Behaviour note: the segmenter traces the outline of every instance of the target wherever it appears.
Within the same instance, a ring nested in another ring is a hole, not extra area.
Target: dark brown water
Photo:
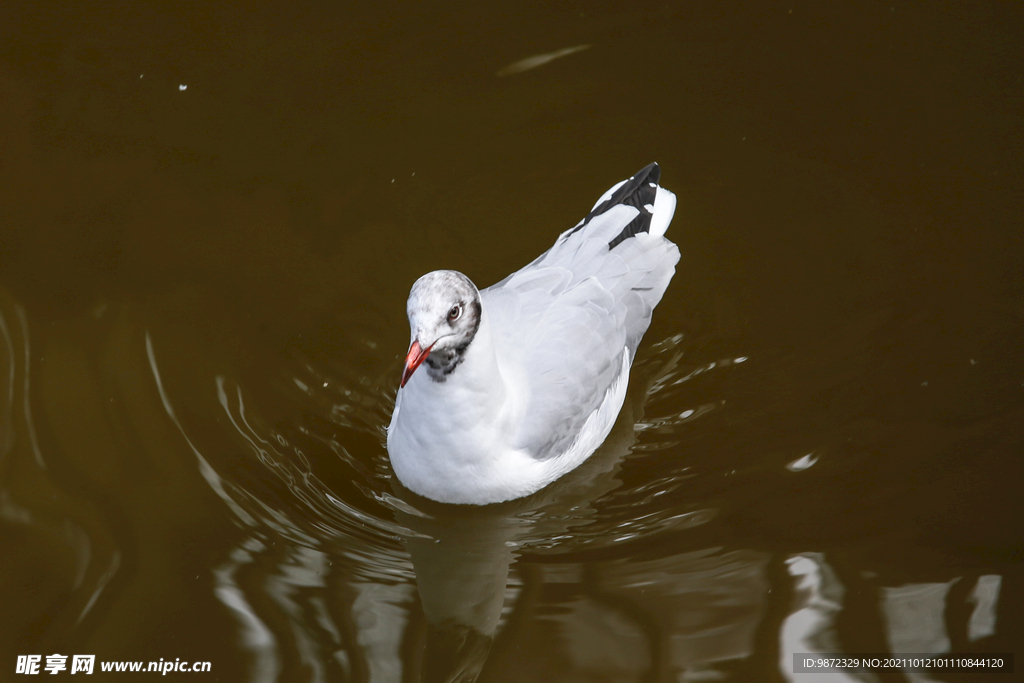
[[[1014,652],[1024,640],[1021,485],[1024,444],[1024,281],[1022,277],[1024,14],[1015,3],[812,3],[572,5],[468,3],[395,7],[171,5],[152,11],[130,3],[70,7],[65,3],[4,5],[0,35],[0,680],[15,680],[18,655],[69,655],[95,654],[97,679],[132,680],[131,674],[101,673],[101,661],[207,661],[212,670],[169,677],[226,681],[406,681],[480,678],[485,681],[814,681],[790,669],[792,652]],[[580,470],[531,498],[497,507],[453,510],[414,498],[394,482],[383,441],[409,333],[403,307],[410,283],[429,269],[459,268],[484,287],[528,262],[580,219],[608,186],[656,159],[680,204],[669,232],[683,258],[638,355],[628,400],[609,442]],[[887,672],[878,681],[969,680],[968,674]],[[591,46],[530,69],[507,68],[525,58],[583,45]]]

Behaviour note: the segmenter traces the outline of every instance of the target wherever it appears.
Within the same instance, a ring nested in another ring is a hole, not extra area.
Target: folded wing
[[[657,185],[659,170],[654,163],[607,192],[583,221],[560,236],[553,247],[532,263],[481,293],[485,309],[490,318],[499,357],[529,383],[525,395],[529,397],[516,446],[542,459],[559,456],[568,450],[585,422],[609,396],[609,389],[629,366],[623,363],[624,349],[630,363],[650,322],[652,311],[664,294],[679,258],[678,248],[663,236],[675,209],[675,196]],[[615,406],[612,421],[620,406]]]

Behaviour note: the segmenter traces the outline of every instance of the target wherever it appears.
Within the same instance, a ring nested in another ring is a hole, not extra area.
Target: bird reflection
[[[510,601],[509,574],[518,550],[536,538],[559,538],[571,533],[569,525],[580,518],[580,509],[622,485],[616,475],[624,456],[629,453],[636,439],[635,424],[643,419],[643,405],[652,382],[678,361],[677,351],[660,368],[635,382],[606,441],[582,466],[564,476],[559,482],[525,498],[501,504],[486,506],[459,506],[436,503],[411,493],[395,480],[395,492],[411,505],[396,512],[396,522],[414,532],[405,542],[414,567],[418,594],[428,626],[425,640],[426,648],[423,663],[423,681],[473,681],[480,675],[502,619],[503,610]]]
[[[354,680],[358,681],[681,680],[752,680],[791,675],[792,653],[844,647],[835,626],[840,614],[861,608],[847,603],[846,585],[858,580],[857,561],[833,569],[834,558],[818,553],[718,547],[714,508],[688,509],[670,494],[687,480],[678,460],[638,483],[625,484],[622,465],[640,433],[671,441],[671,424],[642,414],[651,389],[677,381],[678,339],[637,368],[621,414],[607,441],[587,462],[552,485],[528,497],[490,506],[453,506],[422,499],[389,478],[383,453],[375,471],[356,458],[338,458],[339,476],[328,482],[329,470],[312,471],[307,453],[343,453],[347,432],[309,442],[315,430],[288,434],[270,428],[243,388],[219,376],[214,384],[213,409],[251,452],[249,458],[224,457],[187,435],[160,380],[159,345],[146,343],[146,353],[166,416],[180,431],[203,480],[221,498],[243,532],[214,568],[216,598],[235,622],[235,641],[248,662],[250,680]],[[967,587],[957,582],[901,585],[877,579],[855,588],[876,597],[873,643],[882,649],[912,642],[936,651],[953,642],[991,639],[999,630],[1000,576],[982,574]],[[936,629],[935,622],[954,598],[964,603],[961,623]],[[370,424],[387,409],[366,412]]]

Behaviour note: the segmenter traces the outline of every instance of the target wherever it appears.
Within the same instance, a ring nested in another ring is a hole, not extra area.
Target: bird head
[[[470,279],[457,271],[441,270],[425,274],[414,283],[407,304],[407,310],[411,331],[411,341],[401,380],[401,387],[405,386],[418,367],[426,361],[433,379],[441,381],[457,367],[479,327],[482,311],[479,291]]]

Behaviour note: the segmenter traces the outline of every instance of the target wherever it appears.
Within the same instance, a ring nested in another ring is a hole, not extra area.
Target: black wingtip
[[[624,204],[638,209],[638,215],[614,238],[609,243],[609,249],[613,249],[622,242],[640,233],[649,233],[653,213],[648,207],[654,206],[660,175],[660,166],[655,162],[643,168],[637,173],[613,196],[605,210],[616,204]]]
[[[585,228],[594,218],[603,214],[615,206],[622,204],[639,209],[639,214],[609,243],[610,250],[625,240],[639,233],[649,231],[652,215],[646,207],[654,204],[660,177],[660,167],[655,161],[640,170],[626,181],[606,200],[597,205],[580,224],[566,234],[566,238]]]
[[[634,178],[640,178],[642,183],[644,180],[658,184],[660,180],[660,167],[657,162],[653,162],[635,174]]]

